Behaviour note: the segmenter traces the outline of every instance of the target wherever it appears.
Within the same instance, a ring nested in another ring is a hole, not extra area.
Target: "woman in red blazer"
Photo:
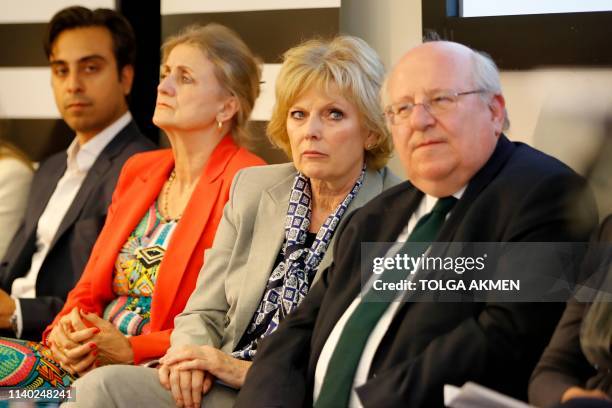
[[[103,364],[138,364],[162,356],[167,349],[175,315],[182,311],[193,289],[204,260],[204,251],[211,246],[235,173],[242,168],[265,163],[260,158],[237,146],[236,141],[245,138],[245,126],[259,91],[260,71],[251,52],[235,33],[221,25],[211,24],[203,27],[191,27],[164,43],[161,76],[153,122],[167,134],[172,148],[135,155],[125,164],[115,190],[104,228],[98,238],[81,279],[70,293],[63,309],[44,333],[42,343],[2,340],[0,347],[28,356],[13,367],[1,367],[7,375],[0,379],[0,386],[68,386],[75,377]]]

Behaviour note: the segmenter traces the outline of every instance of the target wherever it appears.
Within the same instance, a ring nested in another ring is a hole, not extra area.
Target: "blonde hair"
[[[365,41],[353,36],[338,36],[331,40],[314,39],[305,42],[287,51],[284,55],[284,61],[276,81],[276,102],[266,131],[271,142],[291,157],[291,149],[286,127],[287,116],[290,107],[303,92],[313,87],[328,93],[333,86],[341,93],[343,97],[357,108],[364,126],[376,136],[376,142],[365,150],[365,155],[367,166],[374,169],[379,169],[385,166],[392,152],[392,141],[384,120],[378,97],[384,76],[384,68],[377,54]]]
[[[207,58],[213,63],[215,75],[220,85],[238,99],[239,106],[238,111],[232,119],[232,134],[236,142],[244,145],[249,143],[251,136],[248,130],[248,121],[256,100],[260,92],[260,83],[261,71],[259,61],[238,35],[232,30],[220,24],[212,23],[205,25],[190,25],[165,41],[161,47],[162,55],[162,61],[165,62],[172,50],[178,45],[184,44],[193,45],[201,49]]]
[[[0,159],[5,158],[3,157],[8,157],[16,159],[20,161],[26,165],[32,170],[34,169],[32,162],[23,152],[13,145],[3,140],[0,140]]]

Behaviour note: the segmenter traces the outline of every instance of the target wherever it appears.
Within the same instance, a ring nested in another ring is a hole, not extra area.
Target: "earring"
[[[221,121],[217,121],[217,125],[218,129],[221,129],[223,125],[223,122]]]
[[[368,151],[372,150],[373,149],[375,145],[374,143],[371,143],[367,145],[366,146],[365,150]]]

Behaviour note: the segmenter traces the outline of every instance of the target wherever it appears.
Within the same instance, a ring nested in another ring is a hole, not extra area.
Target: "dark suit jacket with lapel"
[[[559,403],[564,392],[569,388],[575,386],[588,389],[600,389],[612,399],[612,372],[602,365],[597,369],[589,363],[581,348],[580,341],[580,331],[583,320],[589,310],[590,303],[581,303],[575,300],[570,300],[549,344],[545,350],[532,376],[529,388],[529,397],[530,403],[543,408],[555,405]],[[596,233],[593,237],[595,244],[586,257],[583,266],[583,276],[587,277],[596,269],[602,267],[610,274],[610,246],[604,248],[597,243],[603,242],[612,243],[612,216],[608,216]]]
[[[126,160],[135,153],[153,149],[155,145],[141,134],[133,120],[118,133],[116,137],[104,148],[92,166],[60,225],[38,274],[36,284],[36,299],[20,299],[23,321],[23,329],[22,338],[39,340],[42,332],[61,308],[68,293],[77,282],[85,266],[97,237],[102,228],[115,186],[121,169]],[[24,218],[0,266],[0,276],[1,288],[9,294],[14,280],[26,275],[30,268],[32,257],[36,250],[36,232],[38,221],[66,168],[67,155],[65,151],[54,155],[42,162],[33,179],[31,190]]]
[[[376,351],[366,382],[356,390],[364,407],[443,407],[443,384],[461,385],[469,379],[521,398],[525,398],[529,375],[549,338],[561,313],[562,305],[513,303],[422,303],[402,304]],[[367,241],[394,242],[424,195],[407,181],[385,192],[352,215],[339,234],[334,253],[334,263],[325,272],[298,310],[280,325],[276,333],[263,342],[238,399],[237,407],[295,407],[312,405],[313,379],[319,355],[332,329],[360,290],[360,243]],[[492,156],[487,163],[473,178],[440,232],[437,240],[441,242],[584,241],[597,221],[595,205],[589,194],[584,194],[585,182],[562,163],[521,143],[512,143],[502,135]],[[578,193],[584,195],[578,203],[574,201]]]

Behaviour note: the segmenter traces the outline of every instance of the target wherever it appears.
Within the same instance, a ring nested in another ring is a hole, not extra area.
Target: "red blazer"
[[[204,170],[181,219],[177,226],[159,269],[151,306],[151,333],[130,337],[135,364],[162,356],[169,346],[170,333],[174,326],[174,317],[182,311],[195,285],[197,277],[204,261],[204,251],[210,248],[226,202],[229,196],[230,185],[237,171],[246,167],[266,164],[263,160],[243,148],[239,148],[229,135],[222,139],[213,152]],[[127,161],[123,168],[117,184],[104,226],[99,236],[80,280],[70,293],[63,308],[43,334],[43,343],[60,317],[68,313],[75,307],[94,312],[101,316],[105,308],[115,297],[112,288],[115,261],[122,247],[147,210],[159,196],[162,187],[174,166],[174,159],[170,148],[135,155]]]

